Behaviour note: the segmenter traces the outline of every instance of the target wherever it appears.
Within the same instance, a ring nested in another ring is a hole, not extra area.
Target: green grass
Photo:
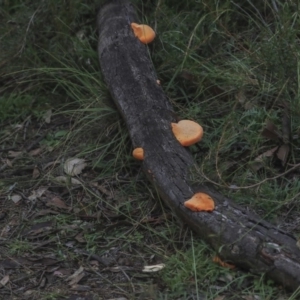
[[[127,283],[115,279],[112,272],[106,279],[106,285],[113,291],[122,291],[128,295],[161,299],[200,299],[204,295],[210,300],[222,295],[229,299],[239,299],[243,296],[256,296],[262,299],[297,299],[299,291],[289,294],[261,276],[250,275],[239,270],[231,272],[212,263],[213,251],[186,228],[178,224],[141,172],[139,163],[131,157],[132,146],[125,126],[112,101],[101,75],[97,55],[97,37],[95,29],[96,8],[94,1],[37,1],[4,1],[0,11],[3,21],[0,28],[0,150],[11,149],[22,152],[38,135],[43,137],[34,148],[42,147],[41,156],[33,156],[26,153],[15,159],[9,156],[8,150],[0,152],[2,161],[9,159],[13,169],[6,168],[6,176],[0,179],[0,194],[7,195],[20,191],[27,196],[40,186],[50,186],[51,193],[59,196],[73,209],[71,214],[61,211],[59,215],[35,218],[28,225],[52,219],[56,221],[58,233],[49,236],[59,238],[60,244],[51,244],[51,250],[62,258],[68,257],[71,265],[86,264],[87,260],[70,247],[71,237],[80,234],[83,240],[77,245],[91,254],[103,255],[114,247],[120,249],[122,263],[137,267],[163,262],[167,265],[162,272],[142,278],[140,272],[127,273]],[[298,234],[295,223],[300,208],[298,199],[300,191],[298,170],[293,167],[300,163],[300,120],[299,116],[300,98],[300,52],[299,48],[300,8],[297,3],[276,0],[270,1],[167,1],[143,2],[135,0],[141,19],[155,28],[157,35],[155,42],[148,47],[163,88],[180,118],[195,120],[203,126],[205,134],[200,144],[191,148],[197,166],[192,173],[192,180],[199,182],[212,182],[226,195],[232,198],[238,203],[252,208],[267,220],[278,223],[292,233]],[[74,156],[87,159],[88,169],[80,178],[84,184],[79,188],[55,181],[66,159]],[[17,239],[21,229],[17,229],[6,249],[11,256],[34,251],[31,242]],[[284,162],[274,154],[257,162],[259,156],[284,143],[290,147]],[[282,138],[275,140],[262,135],[268,121],[274,124]],[[41,169],[40,177],[36,178],[25,168],[36,165]],[[13,208],[22,221],[22,210],[28,211],[28,202]],[[44,291],[44,299],[59,297],[52,291]],[[51,123],[45,124],[45,113],[51,109]],[[45,209],[39,201],[36,210]],[[48,161],[57,162],[43,169]],[[283,124],[285,117],[290,120],[288,126]],[[17,188],[9,189],[17,180]],[[87,219],[82,220],[82,215],[89,215]],[[94,183],[102,187],[95,188]],[[78,221],[79,226],[72,227]]]

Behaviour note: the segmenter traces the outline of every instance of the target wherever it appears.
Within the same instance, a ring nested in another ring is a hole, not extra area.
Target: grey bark
[[[222,259],[255,273],[265,273],[268,277],[290,289],[295,290],[300,286],[300,251],[296,245],[296,239],[291,235],[266,222],[254,214],[238,206],[211,187],[205,186],[192,186],[190,179],[190,170],[194,165],[193,159],[190,153],[176,141],[171,129],[171,122],[177,121],[172,107],[162,89],[156,82],[157,77],[149,55],[148,47],[140,42],[134,35],[130,26],[131,22],[139,22],[132,4],[126,0],[113,0],[104,5],[100,10],[97,19],[97,24],[99,35],[98,52],[101,69],[113,99],[127,125],[134,148],[141,147],[145,150],[145,158],[142,163],[143,169],[149,180],[158,190],[162,198],[178,217],[187,224],[218,253]],[[192,212],[184,207],[183,203],[199,191],[205,192],[213,198],[216,204],[215,210],[210,213],[203,212],[199,213]]]

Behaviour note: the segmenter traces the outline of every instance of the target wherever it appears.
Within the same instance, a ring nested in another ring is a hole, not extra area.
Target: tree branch
[[[181,146],[172,133],[171,122],[176,122],[174,111],[162,89],[157,83],[157,77],[149,55],[148,48],[135,37],[130,26],[131,22],[139,23],[134,8],[128,0],[112,0],[102,7],[98,15],[97,23],[99,34],[98,52],[102,73],[117,107],[125,121],[134,147],[143,147],[145,154],[145,158],[142,163],[143,169],[149,180],[158,190],[165,203],[171,208],[178,217],[186,223],[219,253],[222,259],[255,273],[265,273],[272,279],[290,289],[295,290],[300,286],[300,251],[297,247],[295,238],[263,220],[250,212],[238,206],[209,186],[192,186],[190,179],[190,170],[194,164],[193,159],[188,150]],[[216,208],[212,213],[198,212],[193,212],[184,207],[183,203],[199,191],[207,193],[215,200]]]

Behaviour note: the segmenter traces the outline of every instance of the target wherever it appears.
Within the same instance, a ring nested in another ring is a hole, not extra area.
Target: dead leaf
[[[11,226],[7,225],[3,227],[0,234],[0,237],[4,237],[8,236],[8,235],[10,232],[12,228]]]
[[[2,287],[6,285],[9,281],[9,275],[5,275],[1,280],[0,283],[0,287]]]
[[[91,287],[86,285],[81,285],[75,284],[71,286],[70,289],[74,291],[90,291],[91,289]]]
[[[40,176],[40,172],[38,168],[36,167],[34,167],[32,175],[32,178],[35,179],[39,177]]]
[[[58,161],[54,161],[50,162],[46,164],[43,166],[43,170],[47,169],[48,167],[53,166],[54,168],[55,165],[61,163]]]
[[[42,151],[42,149],[41,148],[37,148],[32,150],[28,153],[32,156],[36,156],[39,155]]]
[[[266,158],[270,158],[270,157],[274,156],[274,155],[278,148],[278,146],[275,147],[266,151],[255,158],[253,163],[251,164],[250,168],[255,172],[256,172],[261,169],[264,165],[264,163],[263,163]]]
[[[246,100],[246,97],[243,89],[240,89],[236,95],[235,94],[235,98],[239,101],[240,104],[244,104]]]
[[[42,233],[47,234],[49,234],[49,231],[53,230],[53,225],[54,225],[53,221],[47,221],[45,222],[41,222],[34,225],[28,230],[24,232],[25,237],[26,236],[30,235],[35,236]]]
[[[8,158],[4,160],[7,166],[11,168],[13,167],[12,163]]]
[[[161,270],[165,267],[165,264],[156,264],[158,265],[144,266],[144,267],[142,271],[143,272],[152,273],[157,272]]]
[[[83,234],[83,232],[80,233],[75,236],[75,239],[80,243],[86,243],[86,240]]]
[[[50,109],[48,110],[47,110],[43,116],[44,121],[48,124],[51,122],[52,110]]]
[[[70,272],[71,273],[69,268],[65,269],[67,268],[59,268],[55,270],[54,269],[53,275],[55,276],[63,278],[62,277],[70,276]]]
[[[44,194],[45,191],[47,191],[48,187],[39,187],[38,190],[32,191],[32,194],[27,198],[32,201],[33,201],[40,197]]]
[[[221,300],[225,299],[226,296],[217,296],[217,297],[213,299],[215,300]]]
[[[28,290],[24,292],[23,296],[27,298],[25,299],[29,299],[26,297],[32,296],[33,295],[35,291],[33,290]]]
[[[81,41],[82,41],[86,38],[85,31],[84,30],[80,30],[76,33],[76,37]]]
[[[71,275],[65,280],[70,282],[68,284],[71,286],[78,283],[81,279],[85,276],[84,269],[81,265],[78,269]]]
[[[58,182],[63,183],[68,183],[69,181],[69,179],[65,176],[58,176],[55,178]],[[78,185],[82,184],[80,181],[75,178],[71,178],[71,184],[76,185]]]
[[[266,151],[260,155],[255,158],[254,161],[258,162],[262,162],[265,158],[272,157],[277,150],[278,148],[277,146],[273,148]]]
[[[86,166],[85,160],[83,159],[75,158],[71,158],[66,161],[64,165],[64,169],[65,173],[71,176],[75,176],[81,173],[82,171]]]
[[[98,189],[100,191],[107,196],[109,197],[107,199],[109,200],[113,198],[114,198],[114,196],[112,192],[106,189],[104,185],[100,185],[96,182],[92,183],[92,185]]]
[[[69,209],[69,208],[59,197],[55,197],[51,199],[46,202],[46,206],[50,207],[54,207],[52,206],[62,209]]]
[[[287,144],[290,142],[291,130],[291,121],[289,116],[288,109],[285,109],[284,112],[282,119],[282,138],[284,143]]]
[[[300,239],[298,239],[296,245],[298,248],[299,250],[300,248]]]
[[[248,296],[242,296],[241,298],[245,300],[260,300],[260,297],[255,295],[254,296],[250,295]]]
[[[267,119],[265,127],[262,132],[261,135],[264,137],[268,139],[275,140],[281,139],[282,137],[280,133],[280,132],[272,121],[268,120]]]
[[[18,194],[15,194],[11,196],[11,200],[16,204],[23,198]]]
[[[288,144],[284,144],[280,146],[278,150],[277,155],[278,159],[280,159],[282,163],[283,167],[285,165],[290,151],[290,146]]]
[[[22,153],[22,151],[8,151],[8,157],[13,158],[15,158],[21,155]]]

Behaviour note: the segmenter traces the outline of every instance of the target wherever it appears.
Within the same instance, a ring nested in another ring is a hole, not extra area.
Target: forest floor
[[[0,9],[0,148],[0,299],[119,299],[170,299],[244,300],[300,299],[300,290],[289,292],[262,276],[236,269],[230,270],[213,262],[215,253],[188,228],[177,220],[142,173],[140,163],[132,158],[132,147],[126,127],[113,103],[101,74],[97,54],[96,14],[100,4],[93,1],[43,1],[15,0],[2,2]],[[222,1],[146,1],[134,0],[141,22],[151,25],[157,33],[156,39],[149,47],[149,52],[163,88],[179,118],[195,120],[203,126],[205,134],[203,139],[198,145],[190,147],[203,181],[214,185],[224,194],[238,203],[255,211],[264,218],[298,237],[300,230],[300,164],[300,35],[300,6],[292,1]]]

